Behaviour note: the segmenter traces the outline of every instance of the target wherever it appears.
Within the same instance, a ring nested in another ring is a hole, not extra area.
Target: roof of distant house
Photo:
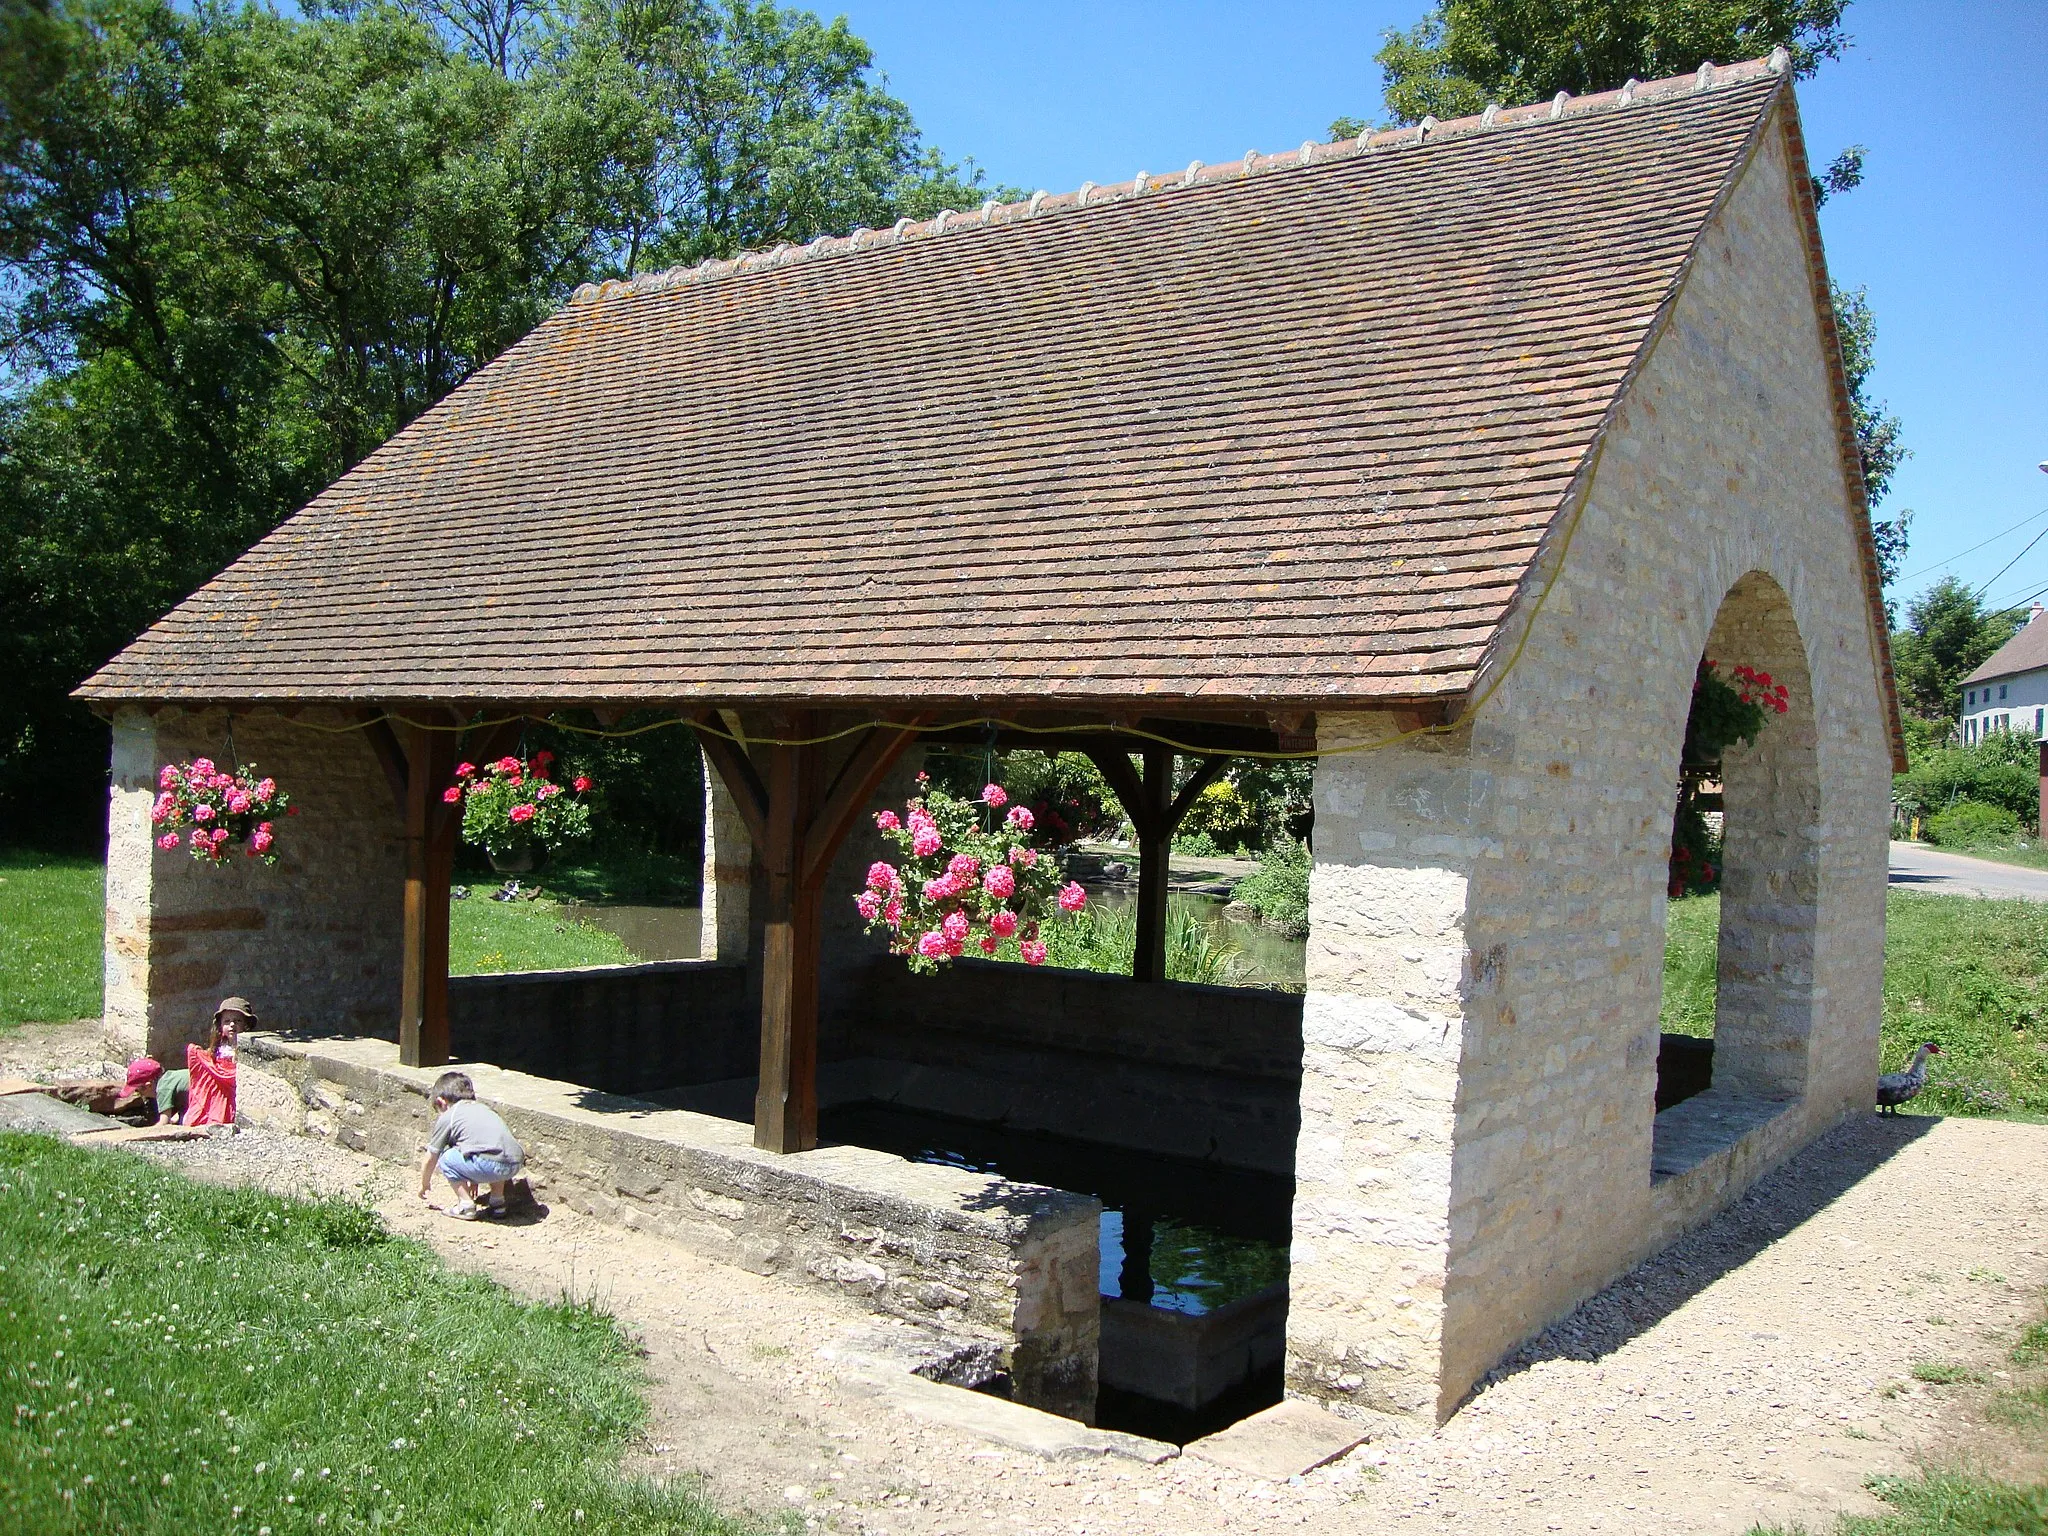
[[[2026,624],[1984,662],[1963,680],[1968,685],[2048,668],[2048,617],[2037,604]]]
[[[1721,196],[1737,176],[1789,75],[1755,62],[1612,92],[1048,196],[588,288],[182,603],[80,690],[97,700],[934,700],[1374,702],[1445,700],[1465,693]]]

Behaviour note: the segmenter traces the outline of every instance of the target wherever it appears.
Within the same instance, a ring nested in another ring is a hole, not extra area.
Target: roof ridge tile
[[[1156,192],[1172,192],[1255,175],[1263,164],[1277,169],[1318,167],[1382,150],[1439,143],[1448,139],[1668,100],[1791,74],[1790,56],[1780,47],[1767,57],[1724,66],[1705,60],[1695,72],[1644,82],[1631,78],[1618,89],[1575,97],[1561,91],[1549,102],[1508,108],[1492,102],[1480,113],[1447,120],[1424,116],[1421,123],[1365,132],[1351,139],[1324,143],[1305,141],[1295,155],[1248,150],[1238,161],[1209,166],[1194,160],[1181,176],[1154,178],[1142,170],[1128,182],[1104,186],[1087,180],[1072,194],[1035,191],[1029,199],[1011,203],[984,202],[977,221],[949,208],[926,220],[899,219],[887,233],[861,228],[844,236],[818,235],[801,247],[785,242],[768,251],[748,250],[729,258],[704,258],[696,264],[578,286],[569,302],[575,305],[679,287],[843,253],[1029,220],[1050,212],[1107,206]],[[861,236],[875,236],[863,246]]]

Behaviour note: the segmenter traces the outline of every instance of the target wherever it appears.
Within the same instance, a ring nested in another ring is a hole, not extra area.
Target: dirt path
[[[836,1371],[827,1352],[878,1327],[871,1315],[558,1210],[529,1225],[461,1225],[425,1209],[407,1187],[411,1174],[316,1141],[262,1130],[152,1151],[196,1177],[370,1194],[396,1229],[423,1238],[453,1261],[536,1297],[595,1296],[645,1341],[653,1384],[652,1425],[635,1461],[657,1475],[699,1475],[727,1508],[801,1510],[813,1529],[901,1536],[1002,1532],[1201,1533],[1296,1525],[1337,1532],[1741,1532],[1759,1520],[1826,1528],[1837,1511],[1878,1509],[1861,1484],[1871,1473],[1911,1471],[1917,1452],[1939,1453],[1967,1431],[2016,1331],[2036,1317],[2048,1267],[2048,1200],[2040,1184],[2048,1127],[1979,1121],[1871,1118],[1853,1122],[1770,1178],[1728,1214],[1628,1276],[1522,1351],[1440,1432],[1367,1447],[1292,1484],[1269,1485],[1185,1456],[1153,1468],[1125,1461],[1051,1465],[885,1409]],[[92,1030],[26,1032],[0,1041],[0,1071],[78,1064],[95,1053]],[[1986,1387],[1935,1387],[1911,1380],[1915,1361],[1959,1362],[1991,1379]],[[252,1111],[290,1090],[253,1072],[243,1091]]]

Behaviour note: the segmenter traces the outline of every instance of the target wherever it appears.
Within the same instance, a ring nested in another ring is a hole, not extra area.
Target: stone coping
[[[479,1098],[495,1106],[551,1121],[572,1139],[576,1132],[636,1138],[729,1164],[737,1181],[758,1186],[800,1181],[862,1201],[879,1201],[916,1208],[922,1218],[958,1230],[979,1230],[1011,1242],[1085,1220],[1092,1232],[1101,1204],[1092,1197],[945,1166],[910,1162],[892,1154],[855,1146],[828,1146],[802,1153],[776,1154],[752,1146],[752,1125],[543,1078],[481,1062],[452,1062],[434,1069],[402,1066],[395,1043],[373,1037],[309,1038],[252,1031],[242,1037],[242,1049],[256,1060],[296,1059],[336,1082],[364,1088],[391,1087],[425,1096],[442,1071],[459,1070],[472,1077]]]
[[[1799,1107],[1799,1099],[1775,1099],[1709,1088],[1655,1115],[1653,1127],[1652,1181],[1681,1177],[1695,1171],[1717,1155],[1738,1148],[1747,1139],[1758,1136],[1782,1116]]]
[[[559,983],[584,977],[609,978],[624,976],[674,974],[715,970],[745,970],[745,962],[699,958],[683,958],[667,960],[609,963],[531,971],[482,972],[449,976],[451,987],[469,987],[496,983],[529,984]]]

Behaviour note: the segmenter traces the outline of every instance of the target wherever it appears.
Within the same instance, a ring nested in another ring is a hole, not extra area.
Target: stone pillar
[[[1466,1036],[1465,935],[1472,870],[1484,841],[1472,830],[1474,806],[1485,799],[1485,783],[1464,751],[1442,737],[1318,760],[1302,1080],[1288,1325],[1288,1388],[1342,1406],[1436,1418],[1448,1387],[1444,1375],[1446,1285],[1452,1258],[1452,1161],[1461,1056]],[[1391,716],[1320,716],[1318,745],[1341,746],[1392,734],[1399,726]]]
[[[108,1026],[138,1041],[147,1041],[149,1020],[150,908],[155,850],[150,814],[156,790],[156,730],[154,720],[141,709],[123,708],[113,718],[105,900],[104,965],[104,1017]]]
[[[755,852],[743,819],[721,776],[707,759],[703,774],[705,787],[700,959],[743,964],[748,959],[750,904]]]

